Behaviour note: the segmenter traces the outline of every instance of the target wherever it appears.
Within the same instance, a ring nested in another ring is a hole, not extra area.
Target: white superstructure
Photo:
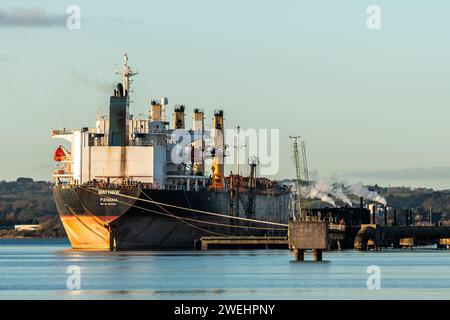
[[[140,116],[136,118],[129,112],[129,105],[130,77],[136,75],[128,65],[128,56],[124,55],[123,86],[120,82],[110,99],[109,115],[97,116],[94,128],[83,128],[67,130],[52,130],[52,137],[69,141],[70,148],[66,149],[60,145],[55,153],[55,160],[59,162],[58,166],[54,174],[55,183],[62,184],[80,185],[93,182],[97,183],[101,182],[119,184],[140,183],[151,184],[153,188],[162,189],[183,187],[189,189],[204,186],[208,178],[205,174],[204,112],[197,108],[194,113],[194,125],[193,130],[184,130],[184,106],[175,106],[173,129],[169,127],[169,123],[165,117],[165,109],[168,103],[168,98],[162,98],[151,101],[148,116]],[[173,163],[171,155],[174,147],[180,147],[180,139],[174,136],[174,130],[182,130],[191,137],[192,143],[182,146],[188,156],[182,163]],[[223,178],[223,167],[212,168],[212,176]],[[224,146],[222,134],[221,149]],[[220,150],[217,154],[222,154],[224,150]]]

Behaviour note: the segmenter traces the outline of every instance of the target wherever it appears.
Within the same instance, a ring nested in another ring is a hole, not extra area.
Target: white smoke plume
[[[311,198],[319,199],[324,202],[331,204],[334,207],[336,207],[336,202],[326,193],[320,191],[316,189],[311,188]]]
[[[353,206],[352,200],[350,198],[352,195],[365,198],[365,199],[380,203],[380,204],[387,205],[387,201],[375,191],[371,191],[361,183],[353,184],[349,184],[344,181],[339,180],[339,178],[335,177],[328,179],[319,178],[316,172],[316,180],[310,187],[310,196],[306,195],[306,188],[302,188],[302,192],[304,196],[314,199],[318,199],[322,201],[330,204],[334,207],[337,207],[336,199],[351,207]],[[296,192],[296,188],[295,183],[290,183],[291,191]]]
[[[307,191],[306,187],[302,187],[302,195],[305,197],[309,198],[319,199],[324,202],[331,204],[334,207],[336,207],[336,203],[333,198],[329,196],[328,192],[324,189],[326,189],[326,184],[321,184],[318,188],[314,187],[310,187],[310,196],[306,195]],[[296,194],[296,185],[294,182],[292,182],[284,184],[290,187],[292,192]]]
[[[365,198],[382,204],[386,206],[387,202],[384,197],[380,196],[377,192],[373,191],[371,191],[361,183],[357,183],[359,184],[353,184],[348,187],[349,191],[353,194],[360,197],[364,197]]]
[[[351,207],[353,206],[352,202],[349,198],[347,194],[345,194],[344,187],[343,185],[338,184],[334,184],[333,187],[332,191],[332,195],[336,198],[340,200],[346,204]]]
[[[335,183],[330,183],[330,181],[324,179],[320,179],[315,182],[311,187],[311,198],[316,198],[320,200],[331,204],[336,207],[336,203],[333,198],[337,199],[345,203],[350,206],[352,206],[352,203],[348,197],[345,193],[341,184]]]
[[[353,204],[349,196],[353,195],[377,202],[385,205],[387,204],[386,200],[375,191],[371,191],[361,183],[353,184],[348,184],[344,181],[340,181],[337,177],[333,177],[330,179],[317,179],[315,183],[311,187],[311,198],[316,198],[321,200],[332,204],[336,206],[334,199],[338,200],[352,207]]]

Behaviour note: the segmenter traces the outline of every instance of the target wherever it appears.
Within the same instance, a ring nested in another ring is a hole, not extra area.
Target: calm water
[[[292,257],[287,250],[255,251],[239,251],[141,252],[116,253],[102,252],[78,252],[71,250],[68,242],[63,240],[5,240],[0,240],[0,299],[395,299],[450,299],[450,251],[440,251],[434,248],[416,249],[412,252],[396,251],[389,250],[378,253],[348,251],[324,253],[324,262],[312,262],[300,263],[292,262]],[[381,267],[381,290],[371,290],[367,289],[367,268],[370,264]],[[72,264],[81,268],[81,290],[68,290],[66,283],[68,275],[66,271]]]

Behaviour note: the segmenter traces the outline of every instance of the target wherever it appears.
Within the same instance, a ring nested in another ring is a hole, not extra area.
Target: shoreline
[[[67,239],[67,236],[61,236],[43,235],[38,233],[40,232],[27,232],[11,230],[1,230],[0,233],[0,239],[35,239],[33,238],[40,239]]]
[[[56,237],[38,236],[0,236],[0,240],[3,239],[69,239],[66,237]]]

